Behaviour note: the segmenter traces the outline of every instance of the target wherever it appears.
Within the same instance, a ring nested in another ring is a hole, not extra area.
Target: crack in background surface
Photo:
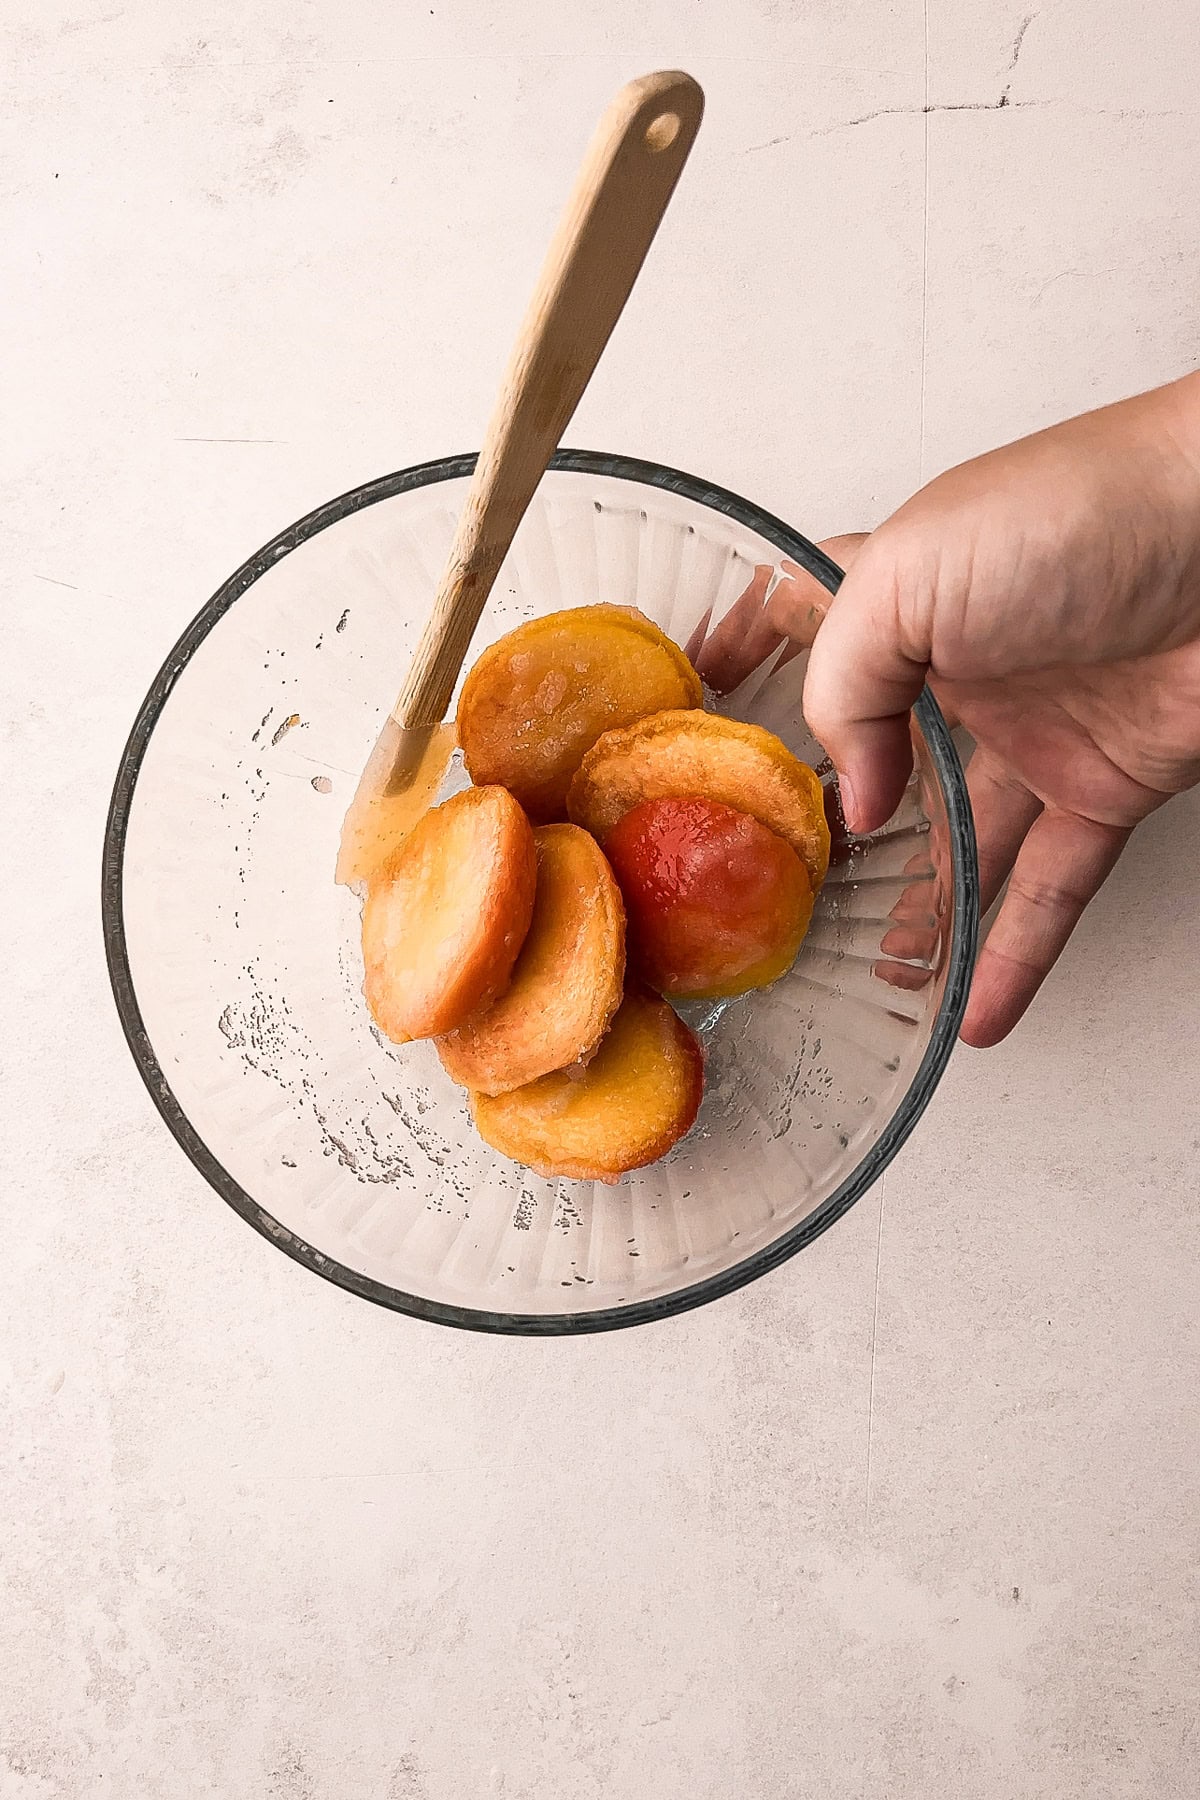
[[[1056,98],[1014,100],[1011,96],[1013,82],[1028,31],[1039,14],[1030,12],[1022,19],[1011,44],[1003,73],[1004,85],[997,99],[931,102],[929,98],[928,69],[928,20],[926,15],[925,46],[925,97],[922,106],[885,106],[800,133],[783,134],[744,148],[741,154],[752,154],[783,145],[799,137],[809,138],[820,137],[855,128],[888,117],[928,117],[933,115],[968,112],[987,112],[1059,108],[1097,117],[1109,117],[1124,121],[1181,116],[1178,109],[1150,110],[1146,109],[1081,105],[1073,100]]]

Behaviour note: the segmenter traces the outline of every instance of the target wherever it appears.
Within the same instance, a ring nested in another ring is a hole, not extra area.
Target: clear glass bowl
[[[385,477],[324,506],[268,544],[219,590],[170,653],[137,718],[117,776],[104,850],[104,925],[113,988],[130,1046],[156,1107],[197,1168],[247,1221],[295,1259],[359,1295],[421,1317],[473,1328],[542,1334],[609,1328],[664,1316],[733,1290],[813,1241],[877,1179],[927,1104],[956,1040],[973,960],[978,911],[974,843],[960,763],[932,698],[921,699],[914,728],[917,770],[899,813],[883,832],[840,846],[794,972],[766,991],[689,1012],[706,1049],[706,1093],[697,1125],[666,1159],[611,1186],[538,1179],[484,1147],[429,1043],[393,1047],[373,1027],[360,995],[359,903],[332,881],[341,820],[428,609],[474,459],[462,456]],[[707,613],[712,628],[747,585],[755,565],[793,559],[835,591],[840,574],[807,540],[743,500],[675,471],[614,456],[561,451],[523,523],[477,634],[476,649],[535,613],[598,601],[635,603],[685,645]],[[801,720],[802,657],[748,679],[721,708],[767,725],[818,767],[823,757]]]

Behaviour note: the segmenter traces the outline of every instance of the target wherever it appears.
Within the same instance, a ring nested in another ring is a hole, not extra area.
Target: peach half
[[[626,902],[631,960],[642,978],[661,993],[679,998],[715,998],[735,995],[773,982],[792,965],[809,923],[814,899],[805,866],[790,844],[751,816],[705,797],[648,799],[624,815],[606,836],[605,847]]]
[[[457,728],[465,763],[473,782],[507,786],[536,823],[565,819],[567,789],[584,755],[604,732],[664,709],[700,706],[701,684],[682,650],[642,613],[622,606],[598,604],[553,613],[524,623],[486,649],[468,673],[459,701]]]
[[[509,987],[498,1000],[437,1043],[442,1063],[454,1080],[482,1094],[494,1097],[590,1057],[600,1043],[621,1001],[625,962],[625,915],[621,895],[605,855],[590,834],[571,824],[553,824],[536,829],[537,883],[531,926],[515,965]]]
[[[702,1057],[698,1040],[663,1000],[642,991],[628,993],[598,1051],[587,1065],[544,1076],[530,1085],[496,1097],[471,1095],[473,1119],[482,1139],[497,1151],[545,1177],[616,1182],[624,1173],[656,1161],[691,1128],[699,1108],[703,1084]]]
[[[759,726],[697,710],[664,711],[603,735],[588,752],[571,784],[567,805],[571,818],[592,832],[603,845],[620,818],[647,799],[705,797],[750,815],[791,844],[807,868],[812,892],[819,890],[828,866],[830,840],[820,781],[813,770],[794,756],[776,735]]]
[[[530,925],[534,906],[537,860],[532,828],[517,802],[501,787],[467,789],[426,813],[368,886],[362,924],[366,1000],[379,1029],[397,1043],[447,1033],[497,997],[507,986]]]

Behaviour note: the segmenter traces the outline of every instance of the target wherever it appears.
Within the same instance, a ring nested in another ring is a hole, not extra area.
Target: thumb
[[[838,770],[843,810],[849,827],[858,832],[872,831],[886,822],[898,805],[913,765],[908,713],[924,687],[928,662],[911,654],[901,640],[898,604],[900,573],[883,538],[872,537],[859,549],[815,639],[805,682],[804,707],[806,719]]]

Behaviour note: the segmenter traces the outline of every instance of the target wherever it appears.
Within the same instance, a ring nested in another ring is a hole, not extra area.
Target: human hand
[[[813,641],[814,610],[829,609],[815,636],[805,689],[805,716],[837,766],[847,821],[858,832],[879,828],[894,810],[912,766],[907,713],[927,680],[949,718],[967,728],[977,745],[967,774],[979,843],[982,906],[988,908],[1008,879],[1008,892],[979,960],[961,1035],[974,1046],[996,1044],[1019,1019],[1139,821],[1172,795],[1200,781],[1200,375],[1071,421],[963,465],[932,482],[868,537],[834,540],[824,546],[849,572],[833,603],[799,570],[768,599],[761,624],[781,636]],[[760,626],[755,659],[769,653]]]

